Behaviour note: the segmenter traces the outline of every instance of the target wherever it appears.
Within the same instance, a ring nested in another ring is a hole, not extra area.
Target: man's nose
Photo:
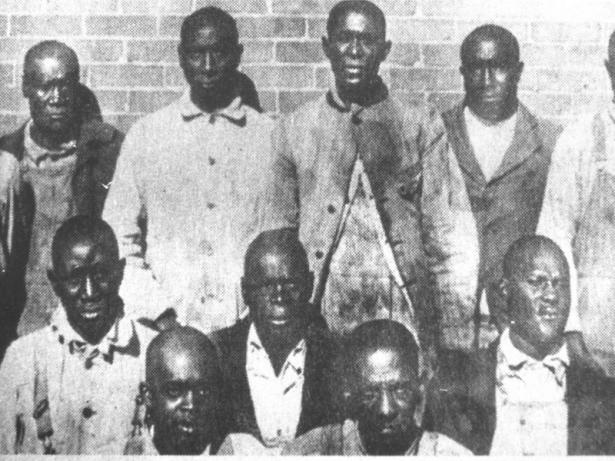
[[[203,58],[203,69],[208,72],[212,70],[214,65],[212,54],[209,52],[205,52]]]
[[[191,390],[189,390],[184,393],[181,404],[181,408],[187,410],[192,410],[194,407],[194,392]]]
[[[544,299],[548,301],[555,301],[557,298],[557,292],[555,284],[553,281],[546,281],[544,289],[542,295],[543,299]]]
[[[378,404],[378,415],[384,418],[389,419],[395,416],[396,412],[396,407],[395,402],[390,390],[386,389],[382,390]]]
[[[60,87],[54,85],[50,91],[48,102],[51,104],[57,104],[61,102],[62,98],[62,93]]]
[[[486,66],[482,69],[481,73],[482,71],[481,79],[484,86],[489,86],[493,83],[494,79],[494,72],[493,68],[489,66]]]
[[[349,46],[348,51],[351,56],[359,56],[361,53],[362,48],[358,37],[354,37],[351,41]]]
[[[272,299],[275,301],[282,301],[284,297],[284,285],[281,283],[277,283],[273,285],[272,290],[273,288]]]
[[[94,284],[90,275],[86,275],[84,281],[84,293],[87,298],[92,297],[94,294],[95,289],[94,288]]]

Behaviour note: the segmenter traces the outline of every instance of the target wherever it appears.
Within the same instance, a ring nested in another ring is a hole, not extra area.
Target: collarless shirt
[[[510,330],[505,330],[501,337],[497,353],[496,378],[496,426],[490,454],[495,455],[567,455],[568,409],[565,401],[566,385],[566,370],[570,362],[565,343],[556,353],[547,356],[541,361],[536,360],[515,348],[510,339]]]
[[[109,333],[97,346],[88,345],[81,347],[82,338],[69,325],[63,312],[54,312],[52,325],[20,338],[10,346],[0,369],[0,419],[5,422],[0,427],[0,453],[42,454],[43,446],[37,435],[37,425],[34,411],[39,405],[40,382],[45,381],[52,430],[51,443],[58,454],[80,454],[117,455],[122,453],[125,442],[132,429],[131,425],[139,383],[144,380],[144,353],[154,334],[126,317],[119,318]]]
[[[302,410],[302,401],[306,352],[307,348],[305,338],[298,342],[286,359],[277,377],[269,357],[259,337],[253,323],[249,330],[247,341],[246,371],[257,423],[266,447],[279,446],[294,439]]]
[[[511,144],[514,134],[517,122],[517,112],[507,119],[498,123],[491,125],[486,124],[478,117],[466,106],[464,109],[464,118],[466,123],[467,133],[476,159],[479,164],[487,182],[491,179],[496,172],[502,161],[506,152]]]
[[[238,286],[243,269],[243,257],[248,244],[259,232],[263,178],[269,173],[273,119],[242,104],[241,98],[234,99],[228,107],[213,113],[202,112],[191,100],[188,89],[178,100],[135,123],[126,136],[103,214],[117,235],[122,256],[127,257],[128,263],[121,293],[127,305],[139,310],[132,314],[137,317],[155,318],[168,307],[176,308],[179,322],[207,332],[234,324],[245,313]],[[144,218],[147,223],[146,243],[138,222]]]

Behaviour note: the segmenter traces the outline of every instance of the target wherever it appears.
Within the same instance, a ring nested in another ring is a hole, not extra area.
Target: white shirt
[[[491,125],[486,124],[467,107],[464,107],[464,117],[470,143],[476,159],[480,166],[486,180],[489,181],[493,176],[502,162],[504,156],[512,141],[514,134],[517,121],[517,112],[507,119],[498,123]]]
[[[0,453],[6,454],[15,453],[16,421],[20,414],[24,429],[23,443],[18,452],[39,455],[42,451],[42,445],[37,436],[33,412],[37,379],[47,378],[47,394],[53,431],[51,441],[58,454],[82,454],[117,455],[123,452],[124,444],[132,428],[132,421],[139,384],[144,378],[144,359],[146,347],[155,334],[124,316],[118,320],[98,346],[88,345],[70,326],[61,306],[53,315],[51,325],[15,341],[8,349],[0,371]],[[34,373],[38,362],[39,373]]]
[[[247,342],[246,371],[257,423],[266,446],[279,446],[294,439],[302,410],[302,400],[306,351],[306,343],[303,338],[289,354],[277,377],[275,373],[269,357],[261,342],[253,323],[250,327]]]
[[[496,426],[490,455],[567,455],[568,409],[565,401],[566,383],[566,370],[569,363],[568,351],[565,344],[554,354],[546,356],[542,361],[537,361],[515,348],[510,339],[510,333],[507,328],[501,337],[497,355],[496,378]]]

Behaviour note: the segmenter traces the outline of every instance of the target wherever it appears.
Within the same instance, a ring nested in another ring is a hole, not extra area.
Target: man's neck
[[[76,139],[76,129],[68,130],[66,132],[58,133],[51,133],[41,130],[33,123],[30,130],[30,134],[32,141],[42,148],[56,151],[61,149],[63,145]]]
[[[548,342],[537,344],[533,344],[511,330],[510,333],[510,340],[514,347],[535,360],[540,361],[549,355],[554,354],[561,348],[564,342],[563,338],[553,342]]]
[[[489,126],[493,126],[498,125],[505,122],[509,120],[517,113],[519,104],[517,100],[516,102],[510,104],[508,108],[504,111],[496,116],[496,117],[478,113],[474,110],[467,104],[465,104],[471,114],[477,119],[484,125]]]
[[[212,113],[228,107],[231,103],[239,94],[237,86],[237,78],[232,77],[225,87],[214,91],[210,91],[204,90],[198,87],[192,87],[190,91],[190,97],[192,102],[202,111],[208,113]]]
[[[273,368],[277,377],[279,375],[289,355],[301,340],[303,338],[291,337],[293,338],[277,337],[273,338],[266,335],[261,338],[261,342],[270,359]]]
[[[350,107],[352,104],[356,104],[360,106],[365,107],[380,99],[379,93],[383,85],[381,78],[377,78],[364,87],[343,87],[340,85],[336,85],[336,91],[339,98],[345,107]]]

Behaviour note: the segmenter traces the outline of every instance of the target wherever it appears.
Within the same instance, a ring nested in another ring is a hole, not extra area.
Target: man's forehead
[[[201,24],[190,31],[187,42],[184,46],[210,46],[216,44],[234,42],[234,33],[229,28],[222,24],[218,24],[214,22],[207,22]]]
[[[375,15],[368,12],[367,11],[348,9],[339,14],[334,23],[335,24],[333,32],[348,31],[363,33],[368,33],[376,35],[383,35],[384,31],[381,23],[376,19]]]
[[[34,72],[37,77],[42,78],[63,78],[67,75],[76,71],[76,67],[68,55],[52,55],[33,59],[29,64],[30,71]]]
[[[473,40],[467,50],[463,59],[466,62],[495,61],[498,62],[510,62],[514,57],[515,53],[511,44],[507,43],[503,38],[490,36],[484,36],[482,37],[478,37]]]
[[[190,381],[203,379],[214,373],[215,368],[213,364],[208,364],[208,360],[204,360],[204,351],[197,348],[191,349],[179,349],[171,347],[165,347],[159,351],[155,376],[158,381]]]
[[[404,382],[410,380],[416,376],[416,374],[409,363],[405,360],[402,352],[392,348],[380,348],[373,350],[365,350],[358,354],[357,359],[357,365],[359,368],[362,379],[370,383],[389,382]]]
[[[529,250],[524,252],[515,259],[514,269],[515,273],[522,275],[529,275],[536,272],[544,272],[550,275],[558,275],[560,278],[568,274],[565,268],[565,262],[561,254],[552,249],[544,248],[540,248],[535,250]]]

